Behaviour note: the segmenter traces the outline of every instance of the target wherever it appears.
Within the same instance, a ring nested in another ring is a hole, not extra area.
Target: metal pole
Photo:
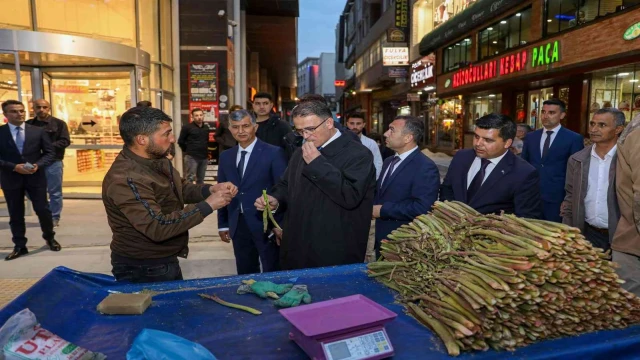
[[[233,28],[234,57],[235,84],[234,93],[234,99],[235,103],[240,105],[244,108],[246,104],[243,100],[242,94],[243,94],[242,88],[244,87],[242,80],[241,57],[241,28],[244,25],[241,23],[240,8],[240,0],[233,0],[233,19],[237,24]]]
[[[172,40],[173,62],[174,66],[173,77],[174,94],[178,94],[178,96],[174,96],[173,103],[173,126],[176,139],[179,137],[182,124],[182,120],[181,109],[182,109],[180,93],[180,72],[181,68],[180,63],[180,58],[179,7],[179,0],[174,0],[172,3]],[[174,157],[174,166],[182,174],[183,161],[182,158],[182,151],[179,146],[175,146],[176,150],[176,154]]]
[[[241,45],[240,57],[241,65],[240,63],[241,84],[240,88],[241,92],[243,108],[247,103],[247,70],[246,35],[246,15],[245,11],[241,11],[241,23],[237,26],[242,29],[240,29]]]

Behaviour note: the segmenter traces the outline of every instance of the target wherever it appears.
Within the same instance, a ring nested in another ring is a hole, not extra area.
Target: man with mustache
[[[123,114],[119,126],[120,133],[125,145],[115,160],[103,181],[102,196],[110,226],[112,230],[111,254],[112,272],[116,280],[136,283],[183,280],[178,257],[186,258],[188,254],[188,230],[199,224],[214,211],[228,205],[237,192],[237,188],[229,183],[221,183],[214,186],[193,184],[187,180],[182,180],[178,172],[167,158],[172,146],[176,141],[171,129],[171,118],[160,110],[148,107],[134,107]]]
[[[538,184],[539,178],[537,170],[532,166],[509,150],[516,135],[516,124],[507,116],[499,114],[488,114],[477,120],[475,125],[474,149],[466,149],[458,151],[452,160],[446,176],[440,190],[440,201],[453,200],[464,202],[482,214],[498,213],[502,211],[522,217],[538,219],[542,218],[542,208]]]

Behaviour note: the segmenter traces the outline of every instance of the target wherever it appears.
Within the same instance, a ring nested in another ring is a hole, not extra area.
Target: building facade
[[[502,0],[498,1],[479,1],[454,17],[452,21],[435,29],[423,37],[419,46],[420,57],[435,54],[436,102],[429,125],[433,129],[429,145],[441,151],[453,152],[458,149],[472,147],[474,120],[490,112],[500,112],[511,116],[516,122],[528,124],[535,129],[541,127],[540,113],[543,101],[552,98],[559,98],[568,104],[568,113],[563,125],[579,133],[586,134],[588,121],[594,112],[603,107],[615,107],[624,112],[628,120],[640,112],[640,1],[602,1]]]
[[[337,110],[335,87],[334,82],[336,78],[336,58],[335,53],[321,53],[319,57],[306,57],[298,66],[298,78],[297,97],[301,97],[305,94],[318,94],[324,96],[327,102],[330,106],[335,117]]]
[[[310,93],[316,94],[318,84],[320,83],[320,58],[316,57],[308,57],[298,64],[297,75],[297,97],[300,97],[305,94]]]

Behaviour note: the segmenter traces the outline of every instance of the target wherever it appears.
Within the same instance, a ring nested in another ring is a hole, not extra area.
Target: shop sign
[[[227,83],[229,87],[235,87],[235,76],[234,53],[234,46],[233,42],[227,37],[227,67],[226,65],[227,71]]]
[[[453,77],[453,88],[466,85],[472,84],[478,82],[487,80],[493,78],[497,76],[498,66],[498,61],[494,60],[477,66],[472,65],[467,68],[459,70]]]
[[[640,37],[640,22],[639,22],[632,25],[628,28],[626,30],[623,36],[623,39],[629,41],[633,40],[639,37]]]
[[[388,76],[391,78],[406,78],[408,75],[408,71],[406,67],[392,67],[388,68]]]
[[[218,90],[218,63],[189,63],[188,66],[189,90],[189,102],[217,102]]]
[[[204,121],[210,128],[215,129],[216,125],[216,121],[218,120],[219,116],[219,108],[217,103],[199,103],[189,102],[189,114],[192,110],[197,108],[202,110],[204,114]],[[190,123],[192,120],[190,118]]]
[[[420,100],[420,95],[416,93],[407,93],[407,101],[412,102],[419,102]]]
[[[409,0],[396,0],[395,5],[395,20],[394,24],[395,28],[392,31],[387,33],[388,39],[393,42],[405,42],[408,36],[409,30]]]
[[[532,49],[532,60],[531,64],[532,68],[543,65],[549,65],[559,61],[559,41],[554,41],[553,43],[549,43],[541,45]]]
[[[411,64],[411,78],[410,76],[411,87],[422,87],[428,83],[432,82],[434,78],[434,65],[433,60],[436,58],[433,56],[428,56],[430,57],[425,57]]]
[[[505,75],[513,73],[518,72],[525,69],[527,62],[527,51],[525,50],[520,52],[503,57],[500,60],[500,75]]]
[[[383,66],[405,66],[409,65],[409,51],[408,47],[384,47],[383,50]]]
[[[346,85],[346,81],[344,80],[335,80],[334,82],[334,86],[337,87],[344,87]]]

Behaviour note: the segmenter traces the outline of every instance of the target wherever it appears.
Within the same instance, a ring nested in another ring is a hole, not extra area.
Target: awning
[[[422,56],[426,56],[438,48],[443,46],[484,23],[492,20],[497,21],[499,16],[516,5],[524,3],[522,0],[479,0],[469,7],[423,37],[420,43],[419,49]]]

